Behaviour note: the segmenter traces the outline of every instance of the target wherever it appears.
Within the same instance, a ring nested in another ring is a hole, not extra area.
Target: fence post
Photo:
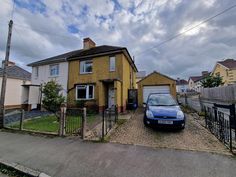
[[[85,139],[86,129],[86,122],[87,116],[86,107],[84,107],[83,110],[82,123],[82,139],[84,140]]]
[[[204,108],[205,120],[206,128],[208,128],[208,124],[207,115],[207,111],[205,106]]]
[[[199,100],[201,112],[203,111],[203,105],[201,95],[199,95]]]
[[[25,112],[23,108],[21,112],[20,123],[20,130],[23,130],[23,123],[25,115]]]
[[[116,104],[115,109],[115,123],[117,123],[118,117],[118,106]]]
[[[187,94],[185,92],[185,106],[189,105],[188,104],[187,99]]]
[[[235,125],[234,129],[235,128],[236,130],[236,125],[235,114],[235,104],[232,104],[230,107],[230,117],[229,122],[230,126],[229,124],[230,128],[230,150],[232,153],[232,140],[233,142],[232,137],[232,123],[234,123]]]
[[[66,124],[65,126],[66,111],[66,104],[62,104],[61,107],[60,117],[59,124],[59,136],[65,136],[65,128]]]
[[[102,122],[102,140],[104,140],[104,136],[106,135],[104,135],[105,127],[105,109],[103,109]]]

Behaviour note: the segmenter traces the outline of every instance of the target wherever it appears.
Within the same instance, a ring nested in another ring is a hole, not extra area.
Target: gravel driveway
[[[206,129],[195,120],[191,115],[187,114],[186,117],[186,128],[181,131],[162,131],[150,128],[144,126],[143,121],[143,114],[142,110],[137,110],[133,117],[124,124],[119,127],[111,134],[110,138],[110,142],[113,142],[125,144],[131,144],[147,146],[153,147],[164,148],[169,148],[180,149],[201,151],[214,152],[225,154],[230,154],[228,150],[224,145],[220,142]]]

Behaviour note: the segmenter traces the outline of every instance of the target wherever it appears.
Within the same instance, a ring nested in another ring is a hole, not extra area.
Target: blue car
[[[181,109],[173,97],[169,94],[163,94],[153,93],[149,95],[146,103],[144,103],[145,105],[144,120],[144,124],[147,126],[168,127],[178,128],[183,129],[185,128],[185,116]]]

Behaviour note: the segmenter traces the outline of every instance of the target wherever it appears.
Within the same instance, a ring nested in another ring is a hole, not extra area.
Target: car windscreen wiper
[[[151,106],[169,106],[167,105],[159,104],[157,105],[148,105]]]

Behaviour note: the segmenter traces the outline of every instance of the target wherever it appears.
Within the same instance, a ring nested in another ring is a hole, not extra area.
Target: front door
[[[115,105],[115,91],[113,86],[109,86],[108,91],[108,107],[110,108]]]

